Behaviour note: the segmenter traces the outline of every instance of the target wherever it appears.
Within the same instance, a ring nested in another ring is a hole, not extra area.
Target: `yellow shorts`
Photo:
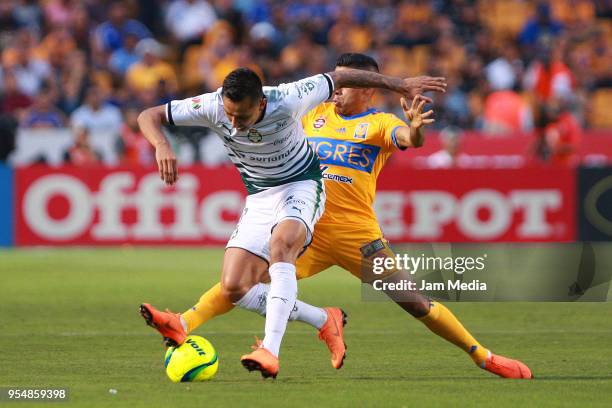
[[[371,258],[382,256],[394,257],[394,255],[377,224],[349,228],[331,224],[324,224],[318,223],[315,228],[313,241],[302,256],[298,258],[296,265],[298,279],[310,277],[332,266],[336,265],[348,271],[360,280],[367,282],[384,277],[388,274],[373,276]]]

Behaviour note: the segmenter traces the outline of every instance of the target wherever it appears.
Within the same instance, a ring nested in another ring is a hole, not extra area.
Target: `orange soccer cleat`
[[[324,308],[327,313],[327,321],[319,331],[319,339],[325,342],[331,354],[331,364],[336,369],[340,369],[343,365],[347,348],[343,336],[343,329],[347,322],[347,316],[345,312],[339,308],[330,308]]]
[[[530,369],[523,363],[517,360],[490,353],[490,354],[484,364],[484,369],[503,378],[522,379],[532,379],[533,377]]]
[[[256,345],[252,346],[254,351],[241,357],[241,362],[246,369],[250,371],[260,371],[263,378],[265,379],[271,377],[275,379],[279,371],[279,359],[263,346],[262,342],[256,336]]]
[[[172,313],[167,308],[165,313],[157,310],[149,304],[143,303],[140,307],[140,313],[148,325],[155,328],[163,337],[167,347],[176,347],[184,342],[187,334],[181,322],[181,318],[179,313]]]

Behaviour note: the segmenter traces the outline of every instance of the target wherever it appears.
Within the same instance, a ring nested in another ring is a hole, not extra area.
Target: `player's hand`
[[[413,98],[411,105],[409,106],[407,101],[405,98],[401,98],[400,102],[406,118],[410,121],[410,128],[418,129],[425,125],[429,124],[434,123],[435,119],[433,119],[433,110],[428,110],[427,112],[423,112],[424,106],[428,102],[428,98],[418,94]]]
[[[168,185],[174,185],[178,179],[178,175],[176,155],[167,141],[162,143],[157,145],[155,155],[161,179]]]
[[[446,78],[442,77],[418,76],[420,77],[403,78],[403,87],[404,89],[402,93],[408,98],[412,98],[419,95],[429,103],[434,102],[429,98],[421,95],[426,92],[445,92],[447,87]]]

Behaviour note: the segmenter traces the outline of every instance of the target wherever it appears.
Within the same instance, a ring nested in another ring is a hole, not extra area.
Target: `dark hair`
[[[238,68],[228,74],[225,78],[222,85],[222,96],[226,97],[235,102],[239,102],[247,98],[251,98],[251,100],[255,102],[263,98],[262,82],[258,75],[252,70],[248,68]]]
[[[357,69],[369,70],[379,72],[379,66],[377,62],[371,57],[364,54],[356,53],[344,53],[338,57],[336,63],[336,67],[345,67]]]

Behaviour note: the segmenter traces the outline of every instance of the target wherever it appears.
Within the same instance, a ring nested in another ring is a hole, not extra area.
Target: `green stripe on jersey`
[[[249,179],[254,183],[265,182],[266,180],[270,181],[271,180],[282,181],[289,178],[293,177],[309,168],[312,163],[312,161],[317,158],[314,154],[309,156],[305,156],[306,160],[300,160],[295,163],[290,167],[281,173],[275,174],[268,174],[268,175],[252,171],[246,168],[237,166],[240,172],[244,173],[245,177]],[[239,169],[245,169],[242,171]]]
[[[240,172],[241,177],[249,195],[264,191],[269,188],[304,180],[313,180],[321,182],[322,178],[322,172],[320,168],[320,163],[317,156],[314,156],[314,158],[308,166],[307,168],[295,175],[284,179],[259,180],[255,181],[249,178],[244,173]]]

